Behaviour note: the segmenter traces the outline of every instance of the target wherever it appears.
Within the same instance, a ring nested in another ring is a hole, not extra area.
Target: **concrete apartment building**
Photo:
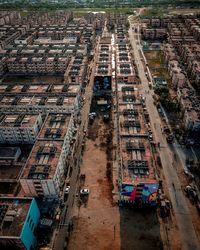
[[[199,131],[200,129],[200,104],[198,98],[195,93],[195,92],[190,86],[186,85],[184,86],[186,87],[179,88],[177,89],[177,93],[178,99],[180,103],[182,108],[184,125],[187,130],[192,131]]]
[[[68,169],[66,169],[66,161],[71,149],[71,145],[73,138],[75,134],[75,126],[73,116],[65,114],[61,114],[49,114],[46,119],[41,130],[36,142],[34,145],[29,158],[26,164],[20,180],[21,185],[24,192],[26,196],[31,196],[35,197],[40,196],[55,197],[60,195],[61,188],[63,187],[64,175],[67,173]]]
[[[65,70],[66,70],[70,60],[69,56],[73,56],[78,53],[80,54],[87,55],[87,45],[85,44],[75,45],[77,44],[47,44],[39,45],[36,44],[32,45],[16,45],[14,47],[0,51],[2,64],[1,71],[2,69],[2,74],[6,72],[10,74],[37,74],[35,73],[44,74],[64,74]]]
[[[85,79],[87,67],[86,68],[87,62],[87,58],[81,54],[76,53],[78,54],[76,56],[72,58],[66,71],[65,72],[64,76],[64,80],[66,83],[73,84],[78,84],[82,85]]]
[[[27,45],[19,45],[14,49],[10,49],[5,51],[7,58],[6,62],[7,71],[11,74],[34,74],[38,73],[43,74],[47,74],[64,73],[66,69],[69,62],[69,57],[67,53],[67,48],[65,45],[51,46]]]
[[[135,82],[135,73],[132,62],[131,56],[129,50],[129,46],[128,41],[126,36],[127,32],[127,29],[122,26],[120,26],[118,25],[115,31],[116,47],[115,57],[116,61],[116,79],[117,83],[122,84],[124,83],[131,84]]]
[[[116,78],[118,83],[134,83],[135,81],[135,72],[131,62],[131,57],[128,50],[127,45],[124,45],[118,44],[116,50]]]
[[[106,14],[105,13],[97,12],[89,12],[85,14],[84,17],[84,18],[87,22],[88,23],[94,25],[94,28],[97,30],[102,30],[103,26],[104,28],[105,18]]]
[[[143,24],[142,29],[142,33],[143,39],[149,39],[151,40],[156,39],[160,39],[162,40],[167,38],[167,28],[170,23],[171,23],[171,19],[170,17],[166,17],[160,18],[161,17],[145,18],[146,17],[142,18],[142,22]]]
[[[73,16],[73,12],[67,11],[57,10],[59,11],[51,12],[42,12],[44,13],[38,12],[28,12],[26,16],[20,17],[14,20],[15,22],[15,24],[25,24],[29,23],[31,27],[37,25],[41,26],[44,25],[65,25],[70,21],[72,20]],[[10,23],[13,24],[13,22]]]
[[[0,49],[4,49],[7,46],[14,43],[15,39],[23,35],[25,35],[26,31],[27,33],[30,27],[29,24],[20,25],[14,24],[16,25],[0,25],[0,35],[1,33],[0,40]]]
[[[88,51],[94,46],[94,24],[88,24],[86,20],[79,25],[79,21],[76,21],[69,23],[72,19],[72,12],[57,12],[53,15],[48,13],[44,13],[40,15],[35,13],[30,13],[25,17],[21,19],[21,22],[17,22],[14,26],[10,24],[6,26],[0,26],[0,30],[2,31],[2,36],[0,48],[1,49],[0,54],[0,71],[1,75],[7,72],[10,74],[50,74],[57,73],[63,74],[66,69],[69,62],[69,56],[75,56],[77,52],[86,55]]]
[[[54,83],[25,81],[11,82],[4,80],[0,87],[0,111],[2,114],[0,124],[0,138],[2,143],[23,144],[33,144],[32,150],[28,156],[26,151],[25,157],[23,150],[13,145],[13,149],[0,149],[7,152],[7,158],[0,156],[0,160],[2,168],[0,172],[0,182],[6,183],[7,179],[12,179],[13,186],[20,180],[22,189],[26,196],[33,196],[58,197],[63,187],[63,177],[69,175],[68,158],[71,151],[75,138],[77,116],[79,113],[81,105],[81,87],[85,79],[87,67],[87,54],[89,50],[89,46],[93,46],[94,28],[94,24],[87,24],[86,20],[80,23],[78,20],[68,23],[71,17],[60,12],[55,15],[47,13],[40,14],[36,13],[29,14],[24,18],[17,20],[17,24],[20,28],[27,23],[27,28],[11,42],[11,46],[7,46],[0,51],[1,65],[1,71],[13,75],[53,75],[58,74],[64,77],[65,73],[67,77],[66,82],[60,81]],[[12,170],[8,163],[12,156]],[[16,193],[16,185],[12,190]],[[16,152],[21,152],[18,157]]]
[[[127,29],[119,27],[121,28],[116,29],[116,48],[115,54],[116,62],[117,97],[118,113],[117,120],[118,118],[118,130],[119,160],[119,182],[121,186],[119,198],[120,203],[134,204],[138,202],[142,205],[143,203],[146,204],[155,205],[157,197],[154,201],[144,196],[145,189],[151,189],[152,186],[155,191],[159,188],[155,178],[151,158],[151,152],[148,134],[147,125],[149,121],[149,115],[146,110],[143,98],[140,96],[139,91],[140,86],[135,80],[135,73],[129,52],[129,43],[127,37]],[[122,79],[122,75],[125,75],[121,70],[126,70],[126,74]],[[133,196],[130,197],[129,192],[133,192]],[[117,35],[120,31],[120,39]],[[127,67],[122,67],[123,64]]]
[[[115,13],[109,12],[111,13],[107,13],[107,25],[109,29],[112,28],[114,28],[114,25],[122,25],[127,26],[128,24],[127,14],[118,12],[116,13]]]
[[[15,29],[16,28],[10,28],[9,31],[2,32],[1,30],[1,34],[2,34],[0,37],[0,49],[4,49],[8,44],[13,43],[15,39],[19,36],[20,36],[20,31]]]
[[[24,114],[18,115],[20,114],[14,115],[16,114],[5,114],[7,115],[2,114],[0,117],[0,143],[19,144],[17,143],[28,144],[33,144],[35,141],[40,129],[42,125],[42,118],[40,114],[34,115]]]
[[[187,17],[177,18],[172,17],[170,23],[168,23],[168,34],[169,36],[168,43],[162,46],[164,58],[175,90],[177,90],[177,96],[182,108],[183,120],[184,125],[187,131],[199,131],[200,127],[200,107],[198,97],[192,85],[197,89],[199,88],[200,78],[200,46],[198,42],[199,38],[198,32],[200,27],[200,21],[196,17],[190,18]]]
[[[25,94],[18,96],[18,94],[14,94],[8,95],[7,96],[1,95],[0,107],[0,111],[4,113],[15,112],[19,113],[24,112],[32,113],[36,112],[40,113],[57,112],[69,113],[74,112],[78,112],[80,108],[80,101],[78,95],[77,96],[75,95],[77,94],[68,92],[69,93],[59,95],[59,93],[55,94],[51,94],[46,93],[42,95],[32,94]],[[75,84],[76,91],[78,92],[78,88]]]
[[[111,38],[110,34],[105,31],[101,38],[99,46],[97,49],[97,64],[96,68],[95,75],[98,79],[99,75],[101,77],[111,77],[112,73],[112,69],[111,65],[112,59]]]
[[[32,145],[28,145],[24,143],[17,144],[19,145],[11,144],[5,144],[4,142],[3,146],[1,143],[0,150],[0,166],[1,164],[0,173],[0,190],[1,196],[6,197],[14,197],[18,192],[19,184],[18,186],[20,176],[24,166],[25,166],[27,158],[28,158],[29,150],[33,144]]]
[[[99,42],[99,46],[97,48],[95,52],[96,54],[96,65],[94,78],[93,93],[91,108],[91,111],[97,112],[100,114],[105,113],[103,114],[109,113],[112,103],[112,87],[111,89],[112,83],[112,51],[111,42],[112,38],[111,33],[109,33],[106,27],[105,27],[102,35]]]
[[[0,219],[1,217],[0,224],[1,229],[0,232],[0,249],[15,249],[19,248],[25,250],[30,250],[35,248],[36,240],[36,230],[39,223],[40,216],[40,212],[37,204],[35,199],[29,198],[24,198],[19,197],[15,198],[0,198]]]
[[[0,25],[6,25],[14,22],[14,20],[21,18],[20,12],[16,11],[1,11],[0,14]]]
[[[151,40],[156,39],[165,39],[167,36],[167,30],[164,28],[143,28],[142,35],[143,39],[153,39]]]

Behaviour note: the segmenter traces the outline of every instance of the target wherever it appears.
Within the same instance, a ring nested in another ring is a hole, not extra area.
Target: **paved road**
[[[79,191],[79,181],[80,163],[82,156],[82,143],[84,139],[84,130],[87,130],[88,124],[88,116],[90,109],[92,94],[94,75],[95,74],[96,54],[94,57],[94,61],[92,61],[89,67],[90,69],[91,67],[91,74],[89,78],[89,84],[86,86],[85,91],[84,97],[85,99],[84,104],[81,111],[81,123],[78,129],[77,134],[77,138],[76,145],[74,149],[77,160],[76,162],[73,161],[74,157],[72,160],[71,165],[73,168],[72,174],[70,178],[70,190],[67,201],[63,210],[60,221],[60,225],[56,233],[58,235],[55,237],[54,248],[56,250],[62,250],[64,247],[65,238],[67,235],[68,225],[70,222],[72,218],[74,210],[75,209],[77,204],[76,195]],[[97,41],[97,45],[98,43],[100,41]]]
[[[187,205],[185,197],[181,189],[181,187],[177,173],[173,165],[173,155],[170,150],[165,138],[164,138],[160,127],[161,121],[158,113],[156,108],[153,103],[153,91],[149,89],[148,85],[148,81],[145,73],[145,69],[139,53],[141,46],[137,44],[133,34],[132,29],[133,25],[131,23],[129,32],[131,43],[134,50],[134,56],[137,60],[138,72],[142,83],[143,89],[142,91],[144,96],[146,97],[146,106],[148,111],[150,115],[150,120],[152,125],[152,129],[155,136],[156,142],[160,142],[161,147],[160,151],[160,155],[163,167],[163,169],[169,191],[170,196],[177,222],[181,239],[182,245],[182,249],[187,250],[195,250],[200,249],[199,244],[192,221],[191,215]],[[149,94],[147,93],[149,90]]]

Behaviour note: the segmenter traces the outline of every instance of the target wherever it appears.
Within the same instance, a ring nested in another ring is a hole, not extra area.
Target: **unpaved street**
[[[160,240],[160,229],[156,213],[156,211],[149,211],[141,212],[126,208],[120,208],[115,204],[113,204],[112,193],[112,182],[110,174],[108,161],[110,161],[110,152],[111,148],[108,139],[110,136],[109,124],[104,124],[102,120],[96,118],[92,126],[89,127],[88,134],[88,139],[86,143],[86,148],[83,156],[83,160],[80,172],[86,174],[86,177],[84,186],[90,189],[90,194],[87,202],[82,204],[79,209],[74,218],[74,230],[70,238],[69,247],[70,250],[86,250],[95,249],[99,250],[104,249],[140,250],[144,249],[162,249],[162,244]]]

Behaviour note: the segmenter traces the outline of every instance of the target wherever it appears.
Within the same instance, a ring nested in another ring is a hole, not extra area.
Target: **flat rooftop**
[[[16,156],[21,154],[21,151],[19,147],[0,147],[0,160],[9,159],[14,160],[18,157]]]
[[[26,145],[24,148],[23,146],[17,147],[10,147],[6,145],[4,147],[3,144],[0,148],[0,183],[8,183],[15,182],[19,179],[20,175],[22,169],[25,165],[29,155],[32,147],[31,145]],[[6,187],[2,187],[1,189],[0,187],[0,193],[5,193],[7,192]]]
[[[96,69],[95,76],[111,76],[112,72],[111,63],[99,63],[96,65]]]
[[[63,140],[67,132],[69,123],[71,116],[72,115],[62,114],[52,114],[48,115],[40,132],[38,138],[41,139],[46,139]]]
[[[54,175],[57,168],[63,145],[63,141],[47,140],[37,140],[35,144],[32,149],[30,157],[27,162],[22,175],[22,178],[29,179],[36,179],[34,180],[40,179],[38,180],[45,179],[52,179]]]
[[[0,118],[0,128],[4,128],[7,129],[9,127],[19,127],[24,128],[28,127],[33,127],[36,122],[38,118],[38,114],[24,115],[6,114],[8,115],[2,115]]]
[[[131,64],[132,63],[126,62],[128,63],[123,62],[125,63],[117,63],[117,77],[124,76],[131,77],[129,76],[134,76],[135,74],[135,73]]]
[[[0,102],[0,106],[4,106],[19,105],[24,106],[24,105],[51,106],[63,106],[61,105],[69,106],[73,106],[74,104],[75,97],[73,96],[65,97],[67,96],[61,97],[63,96],[57,97],[58,96],[54,97],[48,96],[48,92],[46,95],[47,96],[41,97],[36,95],[30,96],[25,94],[25,96],[19,97],[17,94],[12,96],[6,96],[2,95],[2,98]],[[1,94],[0,97],[1,99]]]
[[[61,83],[48,83],[42,82],[34,83],[28,82],[22,83],[18,82],[20,83],[4,83],[0,85],[0,92],[1,94],[5,93],[8,96],[12,94],[22,93],[21,94],[21,96],[26,95],[26,93],[34,94],[45,93],[49,94],[47,93],[72,93],[77,94],[80,88],[80,85],[78,84],[69,84],[69,85]]]
[[[150,180],[154,179],[154,172],[152,166],[151,159],[151,155],[150,144],[148,140],[149,139],[133,138],[122,138],[121,143],[122,151],[123,173],[123,182],[136,184],[144,181],[147,182]]]
[[[32,199],[9,198],[9,199],[0,198],[0,219],[1,217],[0,224],[1,229],[0,232],[0,238],[3,237],[19,237],[29,210],[31,205]]]

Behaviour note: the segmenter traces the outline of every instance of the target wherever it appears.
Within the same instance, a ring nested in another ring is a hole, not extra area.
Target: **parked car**
[[[70,186],[66,186],[64,194],[67,195],[68,195],[70,190]]]
[[[149,141],[153,141],[153,137],[152,134],[149,134],[148,137]]]
[[[80,195],[89,195],[89,189],[85,188],[84,188],[80,190]]]

